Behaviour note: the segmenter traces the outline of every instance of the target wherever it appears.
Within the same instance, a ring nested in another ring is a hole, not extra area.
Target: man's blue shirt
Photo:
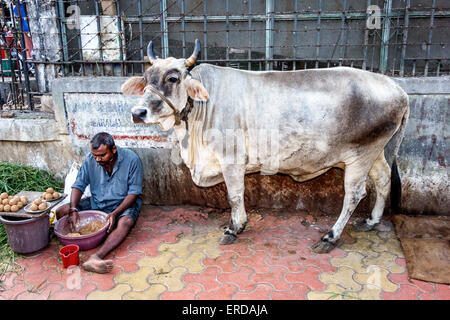
[[[116,146],[118,157],[114,166],[111,176],[109,176],[105,169],[97,163],[91,152],[86,156],[78,173],[76,180],[71,188],[76,188],[83,192],[88,185],[90,185],[90,190],[92,195],[90,199],[92,209],[103,211],[109,213],[119,206],[120,204],[128,194],[134,194],[139,196],[133,206],[137,206],[138,211],[142,206],[142,201],[141,197],[142,193],[143,169],[141,160],[136,153],[130,150],[122,148]]]

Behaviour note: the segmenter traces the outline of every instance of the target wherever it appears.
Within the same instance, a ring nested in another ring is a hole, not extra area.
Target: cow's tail
[[[391,170],[391,192],[390,197],[391,209],[395,212],[399,212],[401,201],[402,190],[401,185],[401,181],[398,170],[397,163],[397,158],[400,146],[402,142],[405,135],[406,127],[409,116],[410,111],[408,98],[406,96],[406,101],[407,107],[406,111],[403,116],[401,124],[398,130],[397,141],[394,150],[394,155]]]

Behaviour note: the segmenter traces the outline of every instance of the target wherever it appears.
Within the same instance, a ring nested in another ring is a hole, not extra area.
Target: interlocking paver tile
[[[147,289],[151,285],[147,281],[150,275],[154,273],[155,269],[152,267],[142,267],[135,272],[127,273],[121,273],[117,275],[114,279],[115,283],[119,284],[121,283],[128,284],[133,290],[140,291]]]
[[[361,285],[353,279],[353,275],[355,274],[355,270],[351,268],[344,266],[340,266],[335,273],[327,274],[329,273],[323,273],[319,275],[319,280],[326,284],[338,284],[343,287],[347,290],[354,291],[358,291],[362,289]]]
[[[274,289],[270,286],[265,284],[258,284],[255,289],[250,291],[251,292],[238,292],[233,295],[233,299],[236,300],[267,300],[270,298],[270,294],[273,290]]]
[[[417,287],[421,292],[434,292],[436,289],[436,284],[410,278],[409,277],[407,272],[403,273],[399,273],[399,274],[394,273],[390,273],[388,276],[389,280],[390,280],[395,283],[400,284],[404,284],[413,285]]]
[[[342,296],[344,300],[352,300],[356,299],[367,300],[381,300],[380,295],[382,291],[382,290],[374,286],[368,285],[363,285],[361,290],[357,292],[350,291],[346,291],[346,295]]]
[[[231,251],[226,251],[217,257],[211,258],[206,258],[202,260],[203,265],[208,266],[216,266],[220,268],[223,272],[231,272],[236,271],[238,267],[232,262],[239,256],[238,254]]]
[[[114,281],[114,277],[122,272],[122,270],[114,265],[112,272],[111,272],[107,274],[100,274],[92,272],[88,272],[82,271],[82,281],[87,281],[95,284],[98,290],[102,290],[105,291],[110,290],[116,285]]]
[[[405,284],[402,284],[398,286],[400,287],[397,291],[393,292],[383,292],[382,295],[383,299],[388,300],[417,300],[419,295],[419,289],[415,286],[413,286]]]
[[[378,257],[368,257],[363,259],[363,262],[365,265],[370,267],[371,265],[375,266],[379,266],[385,268],[391,272],[396,273],[403,273],[405,270],[405,268],[401,266],[396,263],[397,256],[393,254],[386,252],[381,252]]]
[[[368,268],[369,273],[357,273],[352,277],[359,283],[373,289],[374,288],[388,292],[393,292],[398,289],[398,285],[392,282],[388,279],[389,271],[383,268],[377,267]]]
[[[335,257],[330,259],[331,264],[336,267],[339,267],[344,266],[352,268],[355,272],[360,273],[365,273],[367,272],[367,268],[362,262],[362,261],[364,257],[361,253],[355,252],[349,252],[347,256],[343,257]]]
[[[372,245],[372,250],[376,251],[377,252],[388,252],[395,255],[399,257],[404,257],[404,256],[400,241],[396,239],[396,236],[394,232],[390,232],[390,238],[388,239],[383,243],[376,243]]]
[[[287,290],[290,286],[291,285],[284,280],[284,276],[287,271],[287,269],[280,267],[271,267],[269,272],[263,273],[255,273],[250,276],[250,278],[253,282],[258,283],[264,283],[271,284],[274,289],[275,287],[275,290]]]
[[[201,262],[204,257],[205,259],[205,255],[201,252],[195,252],[190,255],[186,257],[181,258],[175,257],[170,261],[170,265],[174,266],[183,266],[189,270],[191,272],[200,272],[205,268],[202,264]]]
[[[160,297],[163,300],[194,300],[197,294],[201,292],[203,290],[199,285],[193,284],[187,284],[184,289],[175,292],[167,291],[163,292]]]
[[[28,288],[27,291],[22,292],[18,294],[15,298],[17,300],[49,300],[52,294],[60,290],[61,290],[61,285],[57,284],[49,284],[47,283],[38,288]]]
[[[250,266],[256,271],[254,272],[261,273],[268,272],[270,271],[270,267],[265,263],[265,258],[269,256],[263,251],[257,251],[251,256],[247,256],[241,257],[239,256],[235,257],[234,262],[235,266]]]
[[[425,292],[427,293],[422,293],[421,292],[420,297],[425,300],[450,300],[450,285],[443,284],[439,284],[438,286],[437,284],[437,290],[431,293]]]
[[[238,237],[238,238],[235,242],[235,243],[228,245],[221,245],[220,248],[223,252],[229,251],[234,252],[240,255],[241,256],[251,256],[254,252],[255,251],[249,249],[249,239],[247,239],[243,237],[242,238]]]
[[[124,294],[128,292],[132,291],[132,289],[130,285],[126,284],[119,284],[110,290],[103,291],[99,290],[94,291],[90,293],[87,297],[88,300],[121,300]]]
[[[355,242],[351,244],[341,244],[340,248],[347,251],[352,251],[360,253],[364,255],[377,256],[379,255],[379,253],[372,250],[372,246],[374,245],[374,242],[364,238],[356,238]]]
[[[122,258],[118,258],[114,259],[113,263],[117,266],[121,268],[124,272],[133,272],[138,270],[139,266],[137,265],[137,261],[141,259],[144,255],[140,253],[132,253],[126,257]]]
[[[152,273],[148,276],[147,281],[150,285],[157,284],[163,284],[170,291],[177,291],[181,290],[184,286],[184,284],[181,279],[186,272],[186,268],[182,267],[176,267],[168,272],[158,272]]]
[[[250,276],[255,272],[251,267],[239,267],[235,272],[227,273],[222,273],[217,276],[217,280],[223,284],[227,283],[231,283],[236,285],[241,290],[250,290],[254,288],[255,284],[254,282],[250,280]]]
[[[293,253],[284,253],[284,255],[279,257],[276,257],[266,256],[264,260],[267,265],[270,266],[281,266],[286,267],[289,271],[294,272],[299,272],[305,269],[305,267],[301,265],[298,261],[299,257],[297,253],[291,252]],[[258,273],[259,272],[263,272],[265,271],[260,271],[256,269]]]
[[[152,284],[149,288],[143,291],[129,291],[125,293],[122,297],[123,300],[157,300],[161,293],[162,293],[168,289],[163,285],[159,284]]]
[[[183,281],[187,283],[199,284],[206,290],[213,290],[218,288],[222,285],[216,280],[217,276],[222,271],[218,268],[213,266],[208,266],[203,272],[199,273],[188,273],[184,276]]]
[[[136,243],[134,239],[130,237],[127,237],[120,245],[120,246],[113,251],[112,254],[113,257],[122,258],[127,257],[131,254],[129,250],[129,247],[134,244]]]
[[[172,244],[161,244],[159,248],[159,251],[164,252],[170,250],[170,252],[174,254],[178,257],[185,257],[191,254],[191,251],[188,250],[188,246],[192,243],[192,240],[184,238],[182,239],[176,243]]]
[[[320,281],[319,282],[318,276],[321,272],[320,273],[320,269],[313,267],[306,267],[306,268],[303,272],[297,273],[287,273],[285,276],[286,281],[290,283],[299,283],[307,285],[312,290],[319,291],[324,289],[325,288],[325,284]]]
[[[55,292],[51,294],[50,299],[51,300],[84,300],[87,295],[91,292],[95,290],[96,290],[96,286],[92,283],[82,283],[80,288],[74,287],[76,288],[70,289],[65,288],[63,289]]]
[[[131,244],[129,248],[130,252],[139,252],[144,254],[147,256],[155,256],[159,254],[159,252],[158,248],[161,244],[161,242],[159,239],[155,239],[155,234],[153,234],[148,242],[144,243],[137,243]]]
[[[205,291],[199,293],[196,298],[200,300],[231,300],[234,293],[239,290],[237,286],[233,284],[224,283],[220,288],[215,290]]]
[[[174,254],[168,251],[164,251],[166,252],[162,252],[160,255],[153,257],[144,257],[137,261],[137,265],[140,267],[153,267],[159,272],[169,272],[172,268],[169,263],[169,262],[174,256]]]
[[[303,284],[297,283],[293,284],[292,284],[290,289],[289,290],[281,291],[272,291],[271,296],[272,300],[305,300],[306,298],[306,294],[310,289],[309,287]]]
[[[323,290],[311,291],[307,293],[307,298],[310,300],[343,300],[343,295],[345,291],[345,289],[338,285],[334,284],[329,284]]]

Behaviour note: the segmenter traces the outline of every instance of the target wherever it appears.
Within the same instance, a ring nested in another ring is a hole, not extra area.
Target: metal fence
[[[444,0],[342,0],[338,1],[322,0],[221,0],[78,0],[25,0],[24,4],[35,54],[30,63],[36,66],[37,94],[48,91],[48,79],[39,73],[52,73],[56,76],[126,76],[142,74],[146,66],[146,45],[153,39],[155,52],[160,57],[188,57],[191,53],[196,38],[203,44],[199,63],[205,62],[249,70],[291,70],[340,66],[349,66],[396,76],[438,76],[450,73],[449,55],[450,35],[450,0]],[[19,27],[19,40],[23,39],[23,25]]]

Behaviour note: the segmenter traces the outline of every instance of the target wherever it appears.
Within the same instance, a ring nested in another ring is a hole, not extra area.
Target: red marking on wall
[[[127,139],[134,140],[151,140],[157,142],[167,142],[167,139],[164,138],[159,135],[141,136],[136,135],[132,136],[124,135],[113,135],[114,140],[123,140]],[[90,140],[92,136],[88,135],[82,134],[76,132],[76,126],[75,119],[72,118],[70,121],[71,129],[73,135],[82,140]]]

